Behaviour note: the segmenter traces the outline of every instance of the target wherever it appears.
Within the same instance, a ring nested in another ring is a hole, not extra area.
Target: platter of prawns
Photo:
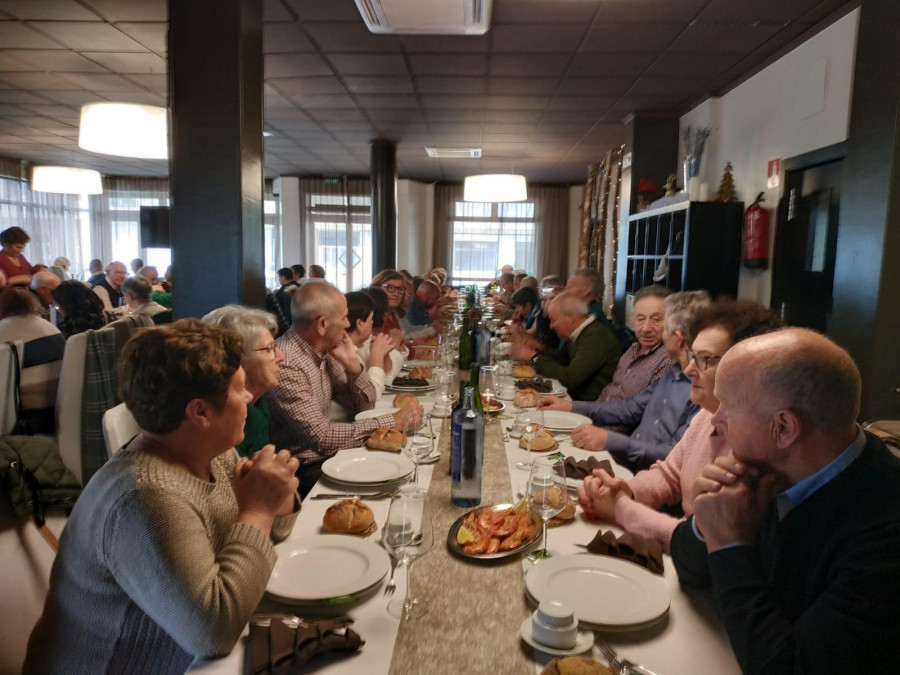
[[[476,508],[462,516],[452,525],[448,533],[447,544],[452,553],[471,559],[486,560],[502,558],[514,555],[526,549],[541,535],[541,522],[537,515],[529,510],[523,500],[516,505],[504,504]]]

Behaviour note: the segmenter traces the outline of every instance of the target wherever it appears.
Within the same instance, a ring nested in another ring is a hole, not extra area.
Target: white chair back
[[[12,351],[7,343],[1,343],[0,348],[0,435],[9,435],[13,430],[16,420],[15,391],[15,371]]]
[[[87,344],[87,334],[81,333],[72,336],[67,339],[65,348],[57,393],[56,410],[57,446],[61,459],[68,469],[83,483],[81,452],[82,402]]]
[[[104,413],[102,422],[104,438],[109,458],[114,455],[116,451],[140,432],[140,427],[124,403],[117,405]]]

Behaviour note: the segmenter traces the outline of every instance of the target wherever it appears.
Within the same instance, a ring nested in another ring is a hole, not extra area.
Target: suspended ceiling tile
[[[347,0],[285,0],[286,4],[298,15],[301,20],[312,21],[338,21],[363,22],[354,2]]]
[[[294,21],[294,16],[285,7],[281,0],[263,0],[263,22],[279,22]]]
[[[482,52],[488,51],[489,41],[488,37],[483,35],[455,36],[427,35],[401,35],[400,40],[405,50],[409,53],[459,53]]]
[[[421,98],[423,107],[427,109],[481,109],[484,103],[482,97],[476,96],[456,96],[434,95],[423,95]]]
[[[550,97],[530,96],[485,96],[485,108],[491,110],[512,110],[516,111],[525,110],[543,110],[547,105]]]
[[[22,90],[8,89],[0,89],[0,104],[18,104],[41,103],[48,103],[47,99],[41,96],[36,93]]]
[[[75,50],[141,52],[146,50],[143,46],[114,26],[100,21],[84,22],[66,22],[36,21],[29,24],[33,28],[49,35],[67,47]]]
[[[822,3],[822,0],[792,0],[788,3],[781,0],[755,0],[751,3],[739,3],[728,0],[711,0],[699,16],[699,21],[703,23],[742,23],[750,25],[760,21],[774,24],[787,22],[812,10]]]
[[[497,53],[514,53],[529,54],[537,52],[564,53],[571,53],[581,41],[585,33],[586,26],[582,24],[536,24],[534,25],[498,25],[491,30],[492,42],[492,52]]]
[[[300,94],[345,94],[346,90],[343,84],[336,77],[329,76],[325,77],[306,77],[284,78],[268,78],[267,82],[279,93],[286,96]]]
[[[684,28],[684,24],[647,23],[611,24],[596,24],[590,28],[584,43],[581,48],[580,52],[644,52],[657,53],[661,51],[680,34]]]
[[[625,93],[633,84],[635,77],[597,77],[591,78],[567,77],[561,81],[559,88],[556,93],[561,96],[602,96],[617,97]]]
[[[19,20],[61,20],[84,21],[94,21],[98,19],[97,15],[74,0],[0,0],[0,11],[7,12]]]
[[[34,66],[12,57],[8,54],[14,50],[7,50],[4,52],[0,52],[0,73],[5,72],[26,72],[34,70]]]
[[[485,110],[484,115],[484,122],[534,123],[535,123],[541,118],[541,111],[521,110]]]
[[[67,90],[79,89],[78,85],[52,74],[33,72],[25,73],[1,73],[0,78],[1,80],[15,87],[28,90]]]
[[[351,52],[368,52],[372,53],[395,52],[401,52],[401,44],[395,35],[372,34],[362,22],[349,23],[331,22],[311,22],[304,25],[307,31],[320,50],[325,53],[338,52],[342,53]]]
[[[347,94],[299,94],[290,97],[292,101],[302,108],[307,109],[336,109],[340,108],[357,109],[357,105],[353,98]]]
[[[573,60],[568,75],[577,78],[593,78],[609,76],[634,76],[642,74],[657,57],[652,53],[582,53],[576,55]]]
[[[558,22],[566,22],[580,24],[590,23],[600,4],[599,0],[580,0],[576,2],[549,2],[538,0],[495,0],[493,7],[492,25],[501,25],[507,23],[531,23],[542,24]],[[612,0],[621,2],[623,0]]]
[[[487,56],[482,54],[409,54],[410,67],[415,75],[429,75],[480,76],[486,73]]]
[[[82,52],[83,56],[96,62],[113,72],[123,74],[142,74],[151,73],[164,74],[166,70],[166,60],[154,53],[136,53]]]
[[[552,94],[560,82],[559,78],[526,78],[504,77],[490,77],[487,81],[487,93],[494,95],[513,95],[542,94],[547,95]]]
[[[266,23],[263,27],[263,48],[265,53],[284,53],[315,52],[316,48],[308,38],[299,24],[292,22],[287,23]]]
[[[56,41],[40,33],[23,23],[16,21],[0,21],[0,46],[4,49],[63,49],[62,45]]]
[[[166,94],[167,90],[167,76],[164,74],[141,74],[133,73],[125,75],[125,79],[136,84],[141,88],[146,89],[161,94]]]
[[[780,30],[780,26],[765,24],[750,25],[732,24],[710,24],[694,23],[668,48],[672,52],[701,52],[713,55],[724,52],[729,53],[736,51],[743,52],[750,52],[772,37]]]
[[[412,79],[406,76],[386,76],[382,77],[374,76],[349,76],[342,79],[348,90],[355,94],[413,94],[415,90]]]
[[[139,90],[140,88],[137,84],[126,79],[118,75],[110,74],[94,74],[72,73],[66,73],[59,76],[83,89],[91,91],[110,91],[114,92],[131,91]]]
[[[58,50],[8,50],[4,54],[33,66],[32,70],[47,72],[82,72],[86,73],[99,72],[107,72],[104,67],[72,51]]]
[[[282,77],[315,76],[332,75],[332,70],[319,54],[295,54],[271,54],[265,55],[265,79]]]
[[[521,54],[504,54],[502,55],[491,55],[489,62],[488,71],[491,76],[538,77],[561,77],[565,72],[571,59],[570,55],[564,54],[525,55]]]
[[[398,54],[329,54],[328,59],[342,75],[408,75],[408,70],[406,64],[402,56]]]
[[[428,76],[418,76],[414,79],[417,92],[424,94],[482,94],[485,90],[485,78],[481,77]]]
[[[555,96],[549,103],[547,107],[548,113],[554,113],[557,111],[586,111],[605,110],[615,104],[618,99],[617,97],[610,97],[588,96],[581,97],[575,96],[570,97],[566,96]]]
[[[361,107],[368,109],[399,108],[409,108],[418,109],[419,105],[416,95],[405,94],[407,95],[357,95],[356,99]]]
[[[161,22],[124,22],[116,24],[116,28],[120,30],[146,48],[157,53],[162,54],[166,52],[166,41],[167,23]],[[97,50],[97,45],[89,46],[85,50]],[[128,50],[131,51],[143,51],[141,50]]]

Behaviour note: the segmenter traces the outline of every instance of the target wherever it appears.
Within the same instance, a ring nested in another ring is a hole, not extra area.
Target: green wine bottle
[[[476,362],[472,362],[470,369],[470,377],[468,386],[474,389],[473,402],[474,406],[481,415],[485,413],[480,390],[479,376],[480,370],[480,364]]]
[[[458,365],[461,370],[467,370],[471,367],[474,350],[473,347],[473,340],[470,328],[470,321],[468,312],[466,312],[460,336],[459,347],[459,361]]]

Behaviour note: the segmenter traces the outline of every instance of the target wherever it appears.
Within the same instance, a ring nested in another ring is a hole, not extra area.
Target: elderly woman
[[[102,328],[107,322],[107,316],[104,310],[102,301],[87,285],[75,280],[68,280],[60,283],[52,292],[53,299],[62,317],[59,323],[60,331],[67,337],[90,330]]]
[[[299,507],[296,493],[298,461],[284,451],[276,454],[270,445],[250,459],[239,458],[232,448],[241,440],[249,395],[242,366],[243,346],[237,334],[193,320],[185,320],[138,333],[126,346],[119,361],[120,394],[142,431],[95,474],[77,502],[61,538],[60,551],[54,563],[44,612],[29,640],[24,673],[184,673],[196,659],[229,654],[263,594],[276,559],[273,543],[290,533]]]
[[[373,278],[371,286],[380,287],[388,296],[388,309],[384,315],[382,325],[377,333],[389,333],[394,330],[401,331],[399,318],[404,315],[404,301],[406,294],[406,281],[403,275],[397,271],[388,269],[380,272]]]
[[[285,356],[276,344],[277,320],[270,314],[260,310],[238,305],[228,305],[208,313],[202,320],[206,324],[215,325],[238,334],[243,342],[242,366],[246,377],[245,387],[253,398],[248,406],[243,440],[234,447],[240,456],[249,457],[269,443],[268,423],[269,412],[265,394],[278,384],[280,368]]]
[[[700,407],[683,436],[665,459],[658,461],[648,469],[640,472],[630,481],[614,478],[602,470],[595,471],[593,476],[588,476],[578,490],[579,501],[588,517],[618,524],[629,532],[657,540],[665,551],[669,551],[672,534],[682,519],[656,510],[662,506],[679,504],[686,517],[693,512],[693,497],[691,487],[705,465],[731,452],[722,434],[711,422],[719,404],[714,392],[716,373],[719,361],[730,348],[742,340],[778,329],[781,323],[773,312],[752,301],[720,301],[701,310],[693,322],[689,331],[694,337],[691,349],[687,351],[689,361],[683,372],[691,379],[691,400]]]
[[[20,227],[14,226],[0,232],[0,285],[21,286],[28,286],[35,270],[22,254],[26,246],[30,240],[30,236]]]

